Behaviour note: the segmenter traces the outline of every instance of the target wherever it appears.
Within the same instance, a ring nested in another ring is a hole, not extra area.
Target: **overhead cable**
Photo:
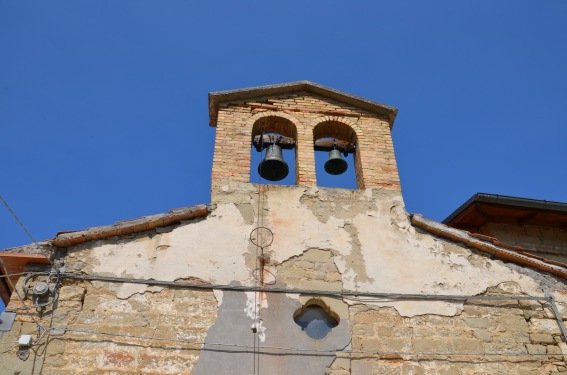
[[[555,354],[537,353],[476,353],[472,352],[452,353],[420,352],[404,352],[398,351],[394,352],[378,351],[351,350],[338,348],[325,350],[292,347],[272,346],[255,346],[231,343],[220,343],[186,340],[170,338],[135,335],[105,332],[89,330],[81,330],[64,327],[51,327],[52,331],[76,333],[131,338],[153,341],[166,341],[178,343],[203,346],[193,350],[210,350],[215,351],[219,350],[210,347],[217,347],[241,349],[233,351],[237,353],[254,351],[259,349],[262,354],[269,354],[280,355],[286,353],[294,353],[297,355],[324,355],[335,356],[338,354],[358,355],[387,356],[423,356],[446,357],[492,357],[496,358],[505,357],[523,357],[527,358],[536,357],[553,357]],[[176,349],[186,349],[190,350],[194,348],[187,348],[177,347]],[[58,336],[59,340],[66,340],[64,337]],[[273,353],[278,350],[281,353]],[[67,338],[71,340],[74,338]]]
[[[546,296],[526,296],[508,295],[504,296],[468,295],[454,295],[418,294],[363,292],[365,291],[335,291],[291,288],[278,288],[272,287],[266,288],[251,286],[228,285],[224,284],[193,283],[147,279],[129,278],[95,275],[90,275],[70,273],[61,273],[61,278],[89,281],[101,281],[123,283],[141,284],[155,286],[166,286],[183,287],[191,289],[234,291],[276,293],[281,294],[299,294],[327,296],[341,298],[353,298],[370,297],[376,299],[430,300],[454,301],[477,300],[515,301],[519,300],[548,301],[550,297]]]
[[[50,259],[50,254],[40,247],[40,246],[34,238],[29,231],[11,208],[3,197],[0,194],[0,199],[21,227],[36,246],[38,249],[40,251],[45,255],[50,264],[54,265],[53,264]]]

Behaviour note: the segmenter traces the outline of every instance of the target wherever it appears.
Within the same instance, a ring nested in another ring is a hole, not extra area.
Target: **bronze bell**
[[[273,145],[268,146],[264,160],[259,164],[258,168],[258,172],[262,178],[271,181],[279,181],[283,179],[288,175],[289,171],[288,165],[283,158],[281,147],[275,144],[271,144]]]
[[[345,172],[348,167],[348,163],[341,157],[341,153],[337,148],[331,150],[329,154],[329,158],[324,165],[324,168],[326,172],[332,175],[339,175]]]

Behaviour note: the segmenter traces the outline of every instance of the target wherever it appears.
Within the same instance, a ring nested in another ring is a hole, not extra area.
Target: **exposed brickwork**
[[[386,187],[399,190],[399,179],[390,131],[390,124],[387,117],[349,106],[336,101],[308,93],[297,93],[284,96],[257,98],[251,100],[222,103],[218,112],[217,129],[212,176],[212,196],[218,193],[222,186],[232,183],[248,183],[250,179],[250,156],[252,136],[258,131],[258,122],[262,122],[263,130],[277,132],[282,129],[289,133],[280,123],[289,121],[295,128],[294,137],[297,143],[296,152],[296,181],[298,185],[315,186],[316,182],[313,143],[315,137],[332,137],[348,141],[353,138],[358,148],[355,159],[358,188]],[[328,124],[325,131],[314,134],[314,129],[322,124]]]

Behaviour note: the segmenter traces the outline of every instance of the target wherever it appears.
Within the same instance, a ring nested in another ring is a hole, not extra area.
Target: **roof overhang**
[[[28,264],[34,264],[50,265],[50,260],[45,255],[35,254],[0,252],[0,276],[6,276],[4,277],[0,277],[0,296],[5,306],[9,303],[13,290],[12,286],[16,284]]]
[[[567,203],[549,201],[490,194],[484,193],[477,193],[446,218],[443,223],[449,226],[467,230],[481,227],[488,222],[503,223],[515,225],[529,225],[547,227],[560,228],[565,229],[567,226]]]
[[[384,104],[353,95],[321,85],[308,81],[299,81],[272,85],[209,93],[209,108],[210,126],[216,127],[217,123],[217,116],[219,109],[219,103],[226,102],[249,99],[267,96],[275,96],[285,94],[300,92],[309,92],[353,106],[381,115],[389,117],[390,129],[393,125],[398,109]]]
[[[104,239],[117,236],[129,235],[181,223],[181,222],[206,216],[210,211],[211,207],[202,204],[188,207],[172,209],[168,213],[146,216],[136,219],[118,222],[112,225],[89,228],[85,230],[68,232],[59,232],[55,238],[51,240],[51,244],[59,248],[65,248],[91,241]]]
[[[515,246],[508,245],[488,236],[479,236],[459,229],[455,229],[443,224],[430,220],[426,219],[419,215],[410,215],[412,225],[429,233],[454,242],[458,242],[477,250],[489,254],[493,257],[507,262],[511,262],[519,265],[533,268],[540,271],[546,272],[563,279],[567,279],[567,264],[551,260],[532,254],[526,249]]]

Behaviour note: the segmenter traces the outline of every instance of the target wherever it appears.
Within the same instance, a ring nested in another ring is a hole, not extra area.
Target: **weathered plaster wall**
[[[399,192],[386,189],[351,190],[271,186],[262,193],[263,225],[269,227],[274,234],[273,244],[264,250],[270,258],[269,266],[278,277],[278,266],[315,248],[332,254],[332,260],[340,274],[342,289],[368,292],[417,293],[474,295],[485,292],[487,288],[511,281],[519,284],[521,293],[529,295],[542,295],[542,291],[534,280],[484,256],[476,254],[470,250],[416,231],[408,221]],[[133,240],[107,241],[84,245],[68,253],[69,268],[86,273],[173,281],[182,278],[195,278],[216,284],[228,284],[235,281],[248,285],[255,284],[250,274],[256,267],[255,248],[248,238],[256,226],[249,221],[256,216],[258,193],[245,191],[238,200],[244,203],[219,203],[217,207],[205,220],[181,226],[170,232],[141,236]],[[457,313],[458,305],[442,303],[418,304],[397,302],[395,307],[404,317],[428,313],[451,315]],[[145,291],[146,285],[121,285],[117,292],[118,299]],[[305,278],[311,280],[291,284],[295,287],[310,285],[313,289],[330,287],[326,280],[316,285],[317,273]],[[388,302],[375,303],[381,306],[391,306]],[[229,195],[233,201],[236,191]]]
[[[341,320],[328,339],[316,340],[307,337],[293,321],[293,313],[314,295],[292,293],[282,294],[203,290],[96,281],[65,281],[53,317],[53,327],[69,329],[50,335],[44,373],[70,374],[143,373],[250,374],[254,359],[250,349],[256,326],[259,346],[330,350],[333,354],[310,356],[265,349],[259,363],[264,373],[293,374],[309,369],[308,373],[354,374],[413,373],[453,374],[465,373],[546,373],[565,371],[561,350],[565,350],[556,323],[547,306],[536,303],[471,303],[365,298],[320,298]],[[261,251],[249,241],[260,209],[262,224],[274,233],[273,243],[263,249],[272,287],[334,291],[347,290],[363,292],[472,295],[483,294],[542,296],[546,290],[565,289],[565,285],[550,283],[471,250],[415,230],[408,221],[399,191],[381,188],[355,191],[309,187],[263,186],[260,192],[251,184],[225,184],[214,211],[205,218],[171,228],[84,244],[68,249],[63,256],[68,271],[93,275],[254,286],[260,285],[254,276]],[[34,332],[35,326],[25,314],[19,314],[14,329],[1,337],[0,365],[6,371],[30,369],[31,359],[24,362],[15,357],[17,336],[24,332]],[[440,355],[448,353],[514,353],[527,358],[457,358]],[[375,353],[433,352],[441,356],[385,355]],[[567,297],[556,292],[562,314],[567,318]],[[368,354],[334,354],[346,348]],[[52,312],[46,311],[41,321],[49,327]],[[214,343],[228,343],[236,347],[217,347]],[[20,305],[15,299],[9,307]]]

